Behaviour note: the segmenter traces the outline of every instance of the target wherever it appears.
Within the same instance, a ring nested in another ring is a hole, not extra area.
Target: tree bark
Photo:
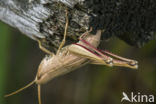
[[[114,35],[118,37],[126,42],[131,45],[140,47],[146,42],[154,38],[154,34],[156,30],[156,0],[142,0],[138,1],[134,0],[123,0],[119,1],[113,0],[59,0],[6,0],[0,0],[0,20],[11,26],[16,28],[29,37],[35,40],[36,38],[40,39],[45,46],[50,46],[56,48],[58,47],[63,37],[65,22],[65,11],[67,8],[69,12],[68,16],[69,18],[69,22],[67,44],[73,42],[77,41],[78,37],[90,27],[93,27],[94,30],[103,29],[106,31],[103,34],[103,39],[107,39]]]
[[[87,21],[89,21],[88,17],[86,22],[86,18],[85,13],[81,11],[76,10],[72,10],[72,9],[77,2],[79,0],[62,0],[64,1],[56,0],[39,0],[41,1],[35,0],[21,0],[23,1],[17,0],[0,0],[0,20],[11,26],[16,28],[26,35],[32,39],[36,40],[36,38],[40,39],[46,46],[58,47],[58,46],[62,39],[64,30],[65,22],[65,9],[67,9],[67,8],[71,10],[72,14],[69,15],[70,20],[70,24],[72,24],[72,27],[69,26],[69,30],[68,32],[69,40],[67,37],[67,42],[68,44],[70,40],[75,41],[76,41],[78,36],[82,33],[86,31],[88,27],[87,25],[88,25]],[[74,34],[78,34],[77,36]],[[65,5],[62,4],[64,3]]]
[[[23,0],[23,2],[21,2],[18,0],[1,0],[0,3],[0,20],[8,24],[13,27],[17,28],[18,29],[23,33],[29,37],[33,39],[34,39],[33,36],[39,37],[41,38],[45,37],[46,34],[40,32],[40,28],[39,23],[43,22],[43,20],[48,18],[50,16],[50,12],[48,8],[46,8],[42,5],[38,3],[29,3],[28,0]]]

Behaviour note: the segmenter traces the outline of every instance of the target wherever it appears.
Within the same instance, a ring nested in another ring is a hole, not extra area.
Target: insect
[[[39,40],[39,44],[40,48],[49,54],[51,55],[45,57],[41,62],[38,68],[38,71],[34,80],[30,83],[24,87],[12,93],[5,96],[6,97],[13,95],[36,83],[38,87],[38,100],[39,104],[41,104],[41,85],[46,83],[54,78],[62,75],[72,71],[84,65],[89,64],[93,64],[111,66],[118,66],[127,67],[135,69],[139,68],[138,67],[138,62],[134,60],[124,58],[113,54],[107,51],[99,50],[97,48],[100,43],[100,41],[102,30],[98,30],[96,34],[94,35],[89,32],[91,31],[88,31],[81,35],[78,42],[75,44],[73,44],[63,47],[63,45],[65,41],[66,34],[68,23],[68,21],[66,24],[64,37],[63,41],[64,40],[60,46],[56,54],[54,54],[49,51],[48,50],[41,46],[41,42]]]
[[[106,51],[98,50],[97,47],[99,45],[101,33],[101,30],[98,30],[96,34],[97,35],[92,35],[88,32],[87,32],[82,35],[81,36],[79,42],[78,42],[75,44],[69,45],[65,47],[64,47],[55,55],[46,56],[41,62],[38,68],[38,71],[35,80],[33,81],[25,87],[17,91],[7,95],[5,96],[7,97],[19,92],[35,83],[38,85],[38,94],[39,104],[41,104],[40,91],[40,85],[44,84],[56,77],[60,76],[71,71],[80,67],[87,64],[94,64],[112,66],[120,66],[127,67],[135,69],[137,69],[138,65],[137,66],[137,61],[129,59],[128,59],[118,56]]]

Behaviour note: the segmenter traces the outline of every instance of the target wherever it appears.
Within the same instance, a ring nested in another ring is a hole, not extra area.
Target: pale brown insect
[[[56,55],[51,56],[46,56],[41,62],[38,68],[38,71],[35,80],[25,87],[17,91],[7,95],[5,96],[7,97],[19,92],[24,89],[35,83],[38,85],[38,92],[39,104],[41,104],[40,91],[40,85],[43,84],[44,84],[56,77],[62,75],[80,67],[86,64],[94,64],[112,66],[118,66],[127,67],[135,69],[137,69],[138,65],[137,66],[137,61],[129,59],[128,59],[118,56],[106,51],[99,51],[97,48],[99,44],[101,35],[101,30],[98,30],[96,34],[97,35],[93,35],[88,32],[84,33],[80,38],[80,40],[79,42],[75,44],[69,45],[61,49]]]
[[[41,62],[38,68],[38,71],[35,80],[34,80],[30,83],[24,87],[12,93],[5,96],[6,97],[13,95],[21,91],[35,83],[38,85],[38,98],[39,104],[41,104],[41,96],[40,85],[44,84],[56,77],[60,76],[76,69],[83,66],[83,65],[90,64],[104,65],[111,66],[117,66],[128,67],[133,69],[137,69],[138,67],[138,62],[134,60],[124,58],[113,54],[107,51],[99,50],[97,48],[100,42],[101,34],[102,30],[98,30],[96,34],[94,35],[89,32],[87,32],[81,35],[80,38],[79,42],[63,47],[63,45],[65,42],[66,35],[67,31],[68,23],[68,18],[66,18],[67,21],[66,23],[64,35],[64,38],[58,50],[56,55],[52,53],[48,50],[43,47],[42,46],[40,41],[38,41],[39,43],[40,49],[44,50],[47,53],[51,55],[45,57]],[[66,13],[66,17],[67,17],[67,11]]]

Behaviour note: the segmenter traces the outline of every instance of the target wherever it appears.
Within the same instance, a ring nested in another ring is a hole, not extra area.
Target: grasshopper
[[[90,32],[87,32],[80,36],[79,42],[75,43],[77,44],[72,44],[64,47],[55,55],[46,56],[41,62],[38,68],[38,71],[35,80],[23,88],[20,89],[15,92],[12,93],[5,96],[10,96],[19,92],[35,83],[38,85],[38,94],[39,104],[41,104],[40,89],[40,85],[44,84],[53,79],[56,77],[57,77],[72,71],[87,64],[93,64],[111,66],[117,66],[128,67],[133,69],[137,69],[138,67],[138,62],[134,60],[124,58],[120,56],[115,55],[107,51],[99,50],[97,48],[100,42],[101,32],[99,29],[95,35],[90,34]]]
[[[41,41],[37,39],[38,40],[40,49],[49,54],[49,56],[46,56],[41,62],[38,68],[38,71],[36,76],[34,80],[24,87],[16,91],[4,96],[7,97],[13,95],[29,87],[35,83],[37,84],[38,92],[38,100],[39,104],[41,104],[41,85],[46,83],[51,80],[57,77],[70,72],[83,66],[87,64],[91,64],[104,65],[111,67],[112,66],[117,66],[128,67],[133,69],[137,69],[138,67],[138,63],[137,61],[121,57],[107,51],[97,49],[100,43],[100,41],[102,30],[98,30],[96,34],[94,35],[90,33],[91,30],[86,32],[80,36],[79,40],[78,42],[74,44],[68,45],[64,47],[63,46],[65,42],[66,38],[68,24],[67,11],[66,12],[66,21],[67,21],[65,26],[64,37],[62,42],[56,54],[53,53],[48,50],[42,46]]]

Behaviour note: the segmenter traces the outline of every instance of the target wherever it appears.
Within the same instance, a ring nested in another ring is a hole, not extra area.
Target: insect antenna
[[[4,96],[4,97],[8,97],[16,94],[20,92],[34,84],[36,81],[37,80],[35,80],[31,82],[25,86],[11,93]]]

